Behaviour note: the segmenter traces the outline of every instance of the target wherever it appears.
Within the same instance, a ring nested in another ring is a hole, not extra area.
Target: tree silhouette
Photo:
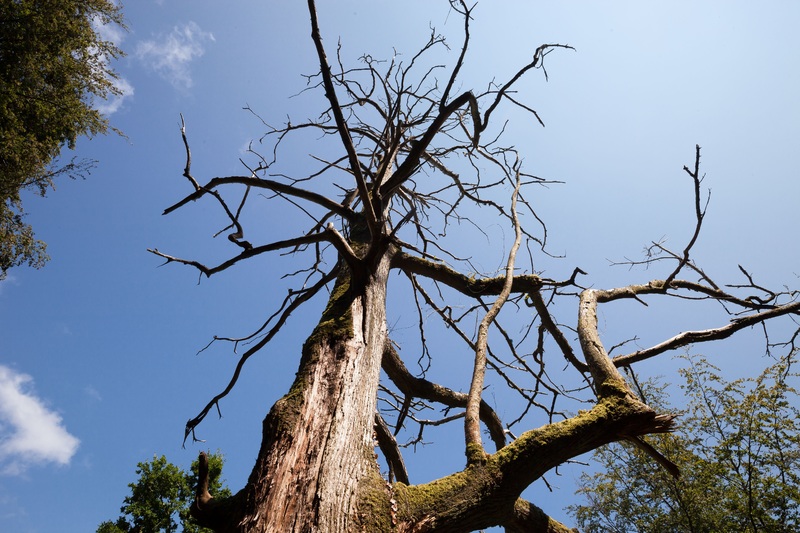
[[[505,82],[491,82],[484,91],[460,91],[460,74],[469,50],[472,9],[464,0],[450,0],[452,11],[463,18],[463,40],[454,65],[448,69],[429,60],[431,51],[446,44],[433,29],[429,39],[411,59],[381,62],[365,54],[356,67],[346,67],[339,54],[331,61],[323,43],[314,0],[308,1],[312,39],[320,69],[308,78],[308,90],[324,93],[326,105],[316,118],[274,127],[265,119],[264,149],[250,148],[255,160],[242,175],[215,177],[203,184],[194,176],[186,126],[181,127],[187,157],[184,174],[193,191],[165,210],[165,214],[204,198],[217,203],[227,218],[226,234],[237,253],[213,266],[151,249],[166,261],[189,265],[208,277],[269,251],[306,257],[305,266],[286,274],[299,280],[260,328],[245,338],[214,338],[248,348],[241,353],[228,385],[186,424],[186,439],[234,387],[248,359],[270,343],[297,309],[324,292],[328,299],[318,323],[303,346],[296,378],[286,395],[276,402],[264,420],[261,448],[247,485],[229,499],[212,499],[205,489],[202,474],[193,511],[201,524],[219,531],[469,531],[499,525],[510,531],[559,531],[568,530],[520,494],[548,471],[581,454],[622,439],[633,442],[676,476],[679,469],[645,441],[644,435],[672,431],[675,416],[650,408],[619,371],[636,363],[694,343],[713,341],[781,316],[797,316],[800,306],[792,292],[763,289],[744,269],[745,284],[718,286],[689,256],[705,217],[699,146],[692,165],[685,169],[694,186],[695,233],[681,252],[654,243],[647,265],[668,265],[662,278],[609,289],[586,288],[583,270],[572,266],[561,279],[546,277],[533,268],[536,254],[546,254],[546,227],[534,208],[532,189],[549,181],[526,172],[517,149],[503,140],[504,123],[495,123],[496,110],[507,106],[540,123],[538,113],[514,91],[520,79],[535,70],[543,71],[547,55],[568,45],[544,44]],[[717,301],[723,317],[719,327],[681,333],[650,347],[612,357],[602,343],[597,322],[598,306],[626,299],[640,301],[672,298]],[[405,444],[420,442],[426,426],[463,422],[465,468],[435,481],[413,485],[396,438],[404,428],[413,436]],[[431,346],[429,331],[440,326],[460,340],[446,349],[472,355],[470,386],[466,393],[429,380],[425,372],[428,361],[440,357]],[[274,238],[288,228],[271,226],[268,242],[250,242],[259,229],[248,216],[255,193],[296,206],[310,221],[304,230]],[[419,353],[420,375],[408,368],[387,326],[387,295],[415,304],[418,317]],[[488,211],[514,234],[499,274],[484,274],[468,257]],[[504,419],[483,397],[487,369],[521,399],[517,414],[503,407]],[[315,170],[296,176],[297,162],[279,158],[284,143],[299,141],[314,146]],[[527,327],[517,335],[502,324],[521,310],[534,313]],[[563,323],[553,311],[578,304],[575,323]],[[428,421],[421,413],[432,406],[445,410],[445,417]],[[373,449],[377,444],[389,470],[383,477]],[[495,446],[490,453],[483,444],[482,423]],[[528,264],[520,267],[519,250],[526,252]],[[577,401],[583,410],[570,414]]]

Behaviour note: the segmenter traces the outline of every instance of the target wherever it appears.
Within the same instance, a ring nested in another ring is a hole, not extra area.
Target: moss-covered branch
[[[531,532],[548,533],[577,533],[577,529],[571,529],[549,516],[541,509],[535,505],[523,499],[518,499],[515,504],[512,516],[508,521],[503,524],[507,533],[527,533]]]
[[[523,490],[549,470],[568,460],[608,443],[624,438],[646,434],[672,431],[673,416],[660,415],[627,394],[603,398],[590,410],[581,412],[572,418],[528,431],[499,451],[488,456],[485,463],[472,465],[462,471],[426,484],[410,486],[396,484],[394,493],[398,506],[398,519],[409,526],[430,521],[427,531],[469,531],[498,524],[506,520]]]

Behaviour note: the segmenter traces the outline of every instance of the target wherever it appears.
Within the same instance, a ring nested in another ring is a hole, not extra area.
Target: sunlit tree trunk
[[[302,358],[295,382],[289,392],[275,404],[264,421],[261,449],[246,488],[216,514],[212,504],[206,517],[201,507],[199,515],[219,531],[262,532],[347,532],[356,530],[361,516],[375,512],[360,505],[359,494],[382,490],[386,493],[385,503],[388,511],[389,498],[375,460],[373,430],[382,353],[386,338],[385,298],[390,256],[386,253],[367,278],[357,282],[348,269],[341,274],[318,326],[304,344]]]

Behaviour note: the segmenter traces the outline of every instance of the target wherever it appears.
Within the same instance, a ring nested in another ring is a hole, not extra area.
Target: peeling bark
[[[247,485],[235,498],[240,501],[236,517],[228,516],[228,526],[220,531],[342,532],[354,530],[358,518],[359,486],[365,480],[379,475],[373,449],[373,426],[381,359],[386,338],[385,292],[390,254],[386,254],[363,287],[356,287],[348,270],[342,275],[320,323],[304,345],[301,364],[294,384],[288,394],[276,403],[264,421],[261,450]],[[198,504],[198,517],[203,524],[218,524],[214,506]]]

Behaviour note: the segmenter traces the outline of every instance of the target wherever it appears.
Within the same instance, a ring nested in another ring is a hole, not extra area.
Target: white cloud
[[[180,26],[175,26],[170,34],[154,40],[143,41],[137,45],[135,55],[139,59],[179,90],[186,90],[192,87],[193,83],[189,67],[191,61],[204,55],[206,42],[215,40],[212,34],[204,31],[194,22],[189,22]]]
[[[116,112],[122,107],[126,100],[134,95],[134,89],[128,80],[122,77],[112,80],[113,84],[120,93],[117,95],[109,95],[109,98],[101,101],[95,102],[95,108],[103,114],[108,116]]]
[[[100,17],[95,16],[92,22],[94,28],[100,37],[101,39],[112,42],[116,45],[120,45],[124,39],[126,34],[125,28],[115,23],[103,23]],[[114,4],[119,4],[115,0]]]
[[[107,99],[93,101],[94,107],[103,114],[108,116],[119,110],[127,100],[133,96],[134,92],[134,86],[125,78],[121,76],[110,80],[119,94],[109,94]],[[126,35],[125,28],[115,23],[105,23],[97,16],[92,22],[95,30],[102,40],[109,41],[120,47]],[[102,67],[106,67],[111,58],[109,57],[103,57]],[[118,4],[115,0],[113,3]]]
[[[22,473],[31,465],[52,462],[62,465],[68,464],[78,448],[80,441],[64,428],[62,418],[56,413],[49,410],[39,398],[34,395],[31,389],[32,377],[18,373],[0,364],[0,473],[8,475],[17,475]]]

